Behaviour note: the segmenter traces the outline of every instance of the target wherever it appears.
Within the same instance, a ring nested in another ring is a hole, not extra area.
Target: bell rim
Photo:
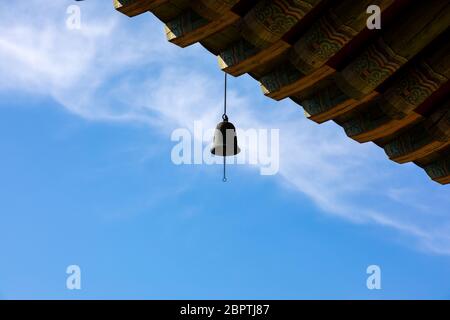
[[[220,156],[225,157],[230,156],[234,156],[238,155],[241,151],[242,150],[238,147],[240,146],[236,146],[236,152],[232,154],[216,154],[215,151],[216,147],[212,147],[210,150],[211,154],[213,154],[215,156]]]

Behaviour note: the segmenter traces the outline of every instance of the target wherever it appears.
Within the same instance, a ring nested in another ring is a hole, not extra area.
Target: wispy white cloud
[[[215,69],[214,60],[199,46],[187,49],[180,49],[165,42],[160,24],[150,15],[129,19],[113,11],[110,1],[82,3],[82,30],[69,30],[65,27],[66,9],[72,1],[50,3],[44,7],[39,0],[27,0],[9,4],[9,11],[0,11],[0,74],[0,91],[16,90],[51,96],[69,111],[86,119],[106,121],[136,122],[145,123],[166,134],[175,127],[192,127],[194,121],[202,121],[207,128],[213,126],[221,106],[221,77],[219,72],[208,72],[205,61],[211,61],[210,69]],[[260,97],[257,86],[247,85],[250,81],[245,78],[238,80],[246,84],[229,92],[233,118],[241,127],[281,128],[280,183],[307,196],[324,211],[356,223],[369,223],[390,228],[410,237],[425,251],[450,255],[450,225],[448,189],[429,182],[421,171],[412,165],[399,166],[388,161],[381,150],[370,144],[360,145],[347,138],[339,127],[330,122],[319,126],[304,118],[301,111],[288,101],[276,103]]]

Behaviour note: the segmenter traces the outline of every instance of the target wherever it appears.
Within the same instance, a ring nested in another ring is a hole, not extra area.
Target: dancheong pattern
[[[438,160],[424,167],[424,168],[429,176],[433,179],[438,179],[442,177],[448,176],[450,173],[450,157],[448,154],[447,157],[441,160]]]
[[[318,20],[295,45],[291,55],[290,56],[290,60],[294,66],[304,73],[307,74],[321,66],[357,34],[355,30],[340,23],[338,18],[331,11],[329,14]]]
[[[379,39],[358,57],[348,66],[341,73],[342,77],[338,84],[348,95],[355,98],[359,98],[371,92],[379,85],[407,62],[407,59],[395,54],[383,40]]]
[[[413,110],[428,98],[428,97],[448,80],[445,76],[433,70],[426,62],[422,61],[422,62],[406,70],[394,85],[384,93],[384,97],[388,103],[384,109],[387,113],[396,118],[403,117],[408,113]]]
[[[264,47],[278,40],[310,11],[319,1],[317,0],[304,1],[272,0],[265,0],[258,3],[244,18],[244,25],[242,29],[242,36],[249,42],[258,47]]]

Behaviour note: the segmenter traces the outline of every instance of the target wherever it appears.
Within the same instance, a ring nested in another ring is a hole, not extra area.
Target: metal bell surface
[[[238,145],[235,126],[225,118],[224,121],[220,122],[216,127],[213,140],[213,146],[211,149],[211,153],[215,155],[222,156],[230,156],[237,155],[241,151]]]

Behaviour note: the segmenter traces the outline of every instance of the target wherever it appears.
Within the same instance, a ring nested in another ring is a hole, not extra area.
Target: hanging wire
[[[227,103],[227,74],[228,73],[224,72],[224,112],[222,116],[222,118],[224,121],[228,121],[228,118],[226,113]],[[225,148],[225,153],[223,157],[223,177],[222,181],[225,182],[227,182],[226,173],[226,150]]]
[[[222,116],[222,118],[224,121],[228,121],[228,118],[226,113],[227,109],[227,74],[228,73],[224,72],[224,112]]]

